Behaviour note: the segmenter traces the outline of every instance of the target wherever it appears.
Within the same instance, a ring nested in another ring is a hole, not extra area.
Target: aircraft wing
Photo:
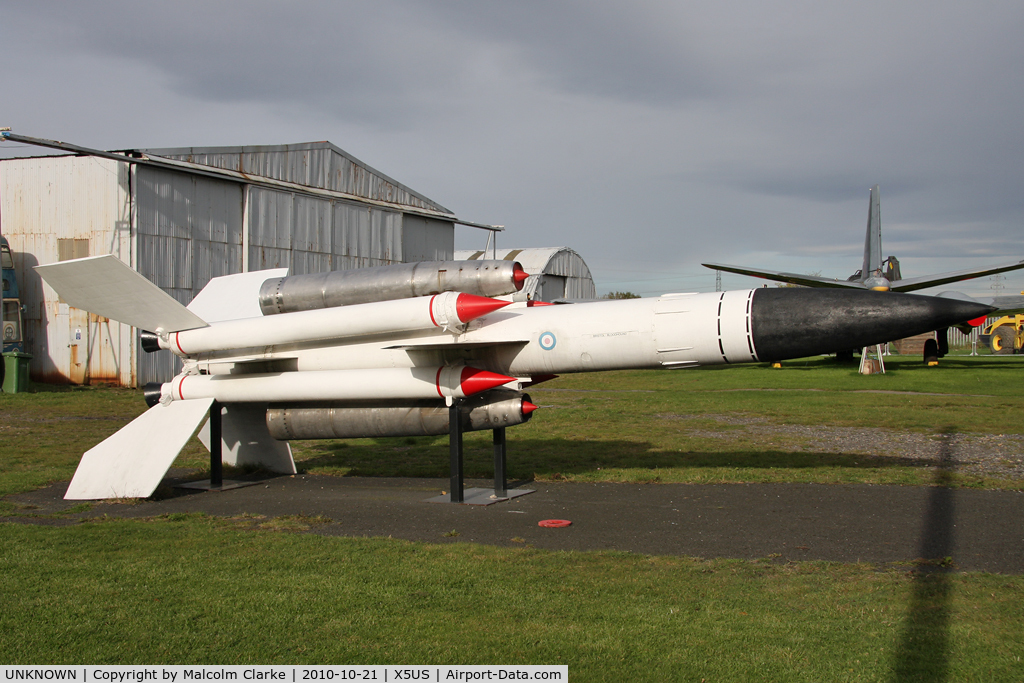
[[[979,269],[965,270],[931,275],[922,277],[903,279],[893,282],[890,291],[907,292],[950,283],[1024,268],[1024,260],[1006,263]]]
[[[1024,295],[1003,295],[991,297],[991,300],[987,300],[983,302],[994,306],[1000,311],[1007,311],[1024,309]]]
[[[865,289],[862,283],[855,281],[850,281],[784,272],[760,270],[729,265],[710,263],[701,264],[710,269],[717,270],[809,287],[825,287],[859,289]]]
[[[403,344],[382,347],[387,350],[411,350],[415,351],[438,350],[447,350],[492,348],[512,346],[518,345],[523,346],[530,342],[526,339],[518,339],[516,340],[499,340],[464,342],[457,341],[441,342],[434,342]]]

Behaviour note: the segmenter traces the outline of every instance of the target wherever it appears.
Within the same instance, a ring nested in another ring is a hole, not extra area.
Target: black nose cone
[[[987,305],[959,300],[909,294],[833,288],[763,288],[755,290],[751,310],[751,330],[757,358],[762,361],[775,361],[829,353],[879,344],[947,327],[986,315],[995,309]]]

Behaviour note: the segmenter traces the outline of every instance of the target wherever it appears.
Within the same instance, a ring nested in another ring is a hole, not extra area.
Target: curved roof
[[[531,299],[549,300],[544,284],[545,276],[556,276],[565,279],[564,292],[553,298],[586,299],[596,298],[596,291],[589,268],[580,255],[572,249],[564,247],[498,249],[493,256],[491,251],[458,250],[454,255],[455,260],[481,260],[490,259],[518,261],[531,276],[526,282],[520,296],[530,295]]]

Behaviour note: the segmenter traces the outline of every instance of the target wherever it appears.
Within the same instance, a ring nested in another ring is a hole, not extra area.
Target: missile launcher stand
[[[451,463],[449,493],[429,499],[427,502],[455,503],[471,505],[490,505],[534,492],[527,489],[507,489],[506,435],[504,427],[493,429],[494,465],[494,489],[476,488],[464,489],[463,446],[463,419],[462,400],[455,399],[449,406],[449,415],[450,459]]]

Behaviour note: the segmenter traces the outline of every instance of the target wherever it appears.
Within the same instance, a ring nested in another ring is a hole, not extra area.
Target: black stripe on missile
[[[746,306],[746,328],[748,347],[750,353],[753,360],[756,361],[757,357],[754,350],[752,334],[751,333],[751,321],[750,314],[754,290],[751,290],[748,295]]]
[[[722,311],[725,293],[723,292],[720,296],[718,307],[718,317],[717,321],[718,337],[718,344],[723,361],[728,364],[730,362],[725,353],[722,335]]]

